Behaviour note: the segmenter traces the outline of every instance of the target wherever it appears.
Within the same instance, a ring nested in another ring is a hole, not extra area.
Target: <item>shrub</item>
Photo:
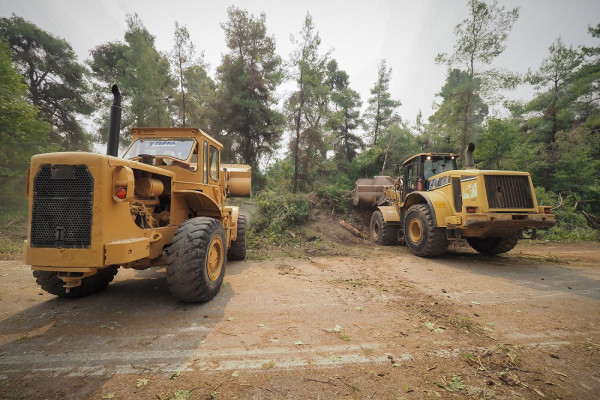
[[[585,218],[581,213],[575,209],[576,201],[575,197],[571,195],[564,198],[540,187],[536,189],[536,197],[539,205],[550,205],[554,207],[552,211],[555,215],[556,219],[556,225],[548,229],[537,230],[539,239],[556,240],[587,240],[589,241],[600,240],[600,232],[589,227]]]
[[[258,209],[258,214],[255,218],[252,229],[258,233],[264,233],[268,235],[276,235],[280,234],[294,226],[301,224],[308,219],[310,211],[310,205],[305,195],[298,194],[294,194],[287,192],[277,192],[269,190],[259,193],[256,198]]]
[[[328,185],[317,189],[317,194],[319,201],[319,206],[325,208],[334,208],[336,212],[343,213],[347,213],[350,207],[352,192],[349,190],[343,189],[335,185]]]

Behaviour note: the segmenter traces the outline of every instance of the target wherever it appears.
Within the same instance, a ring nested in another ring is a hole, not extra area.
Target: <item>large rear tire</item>
[[[393,245],[397,243],[398,231],[398,226],[390,225],[385,222],[382,212],[379,209],[373,212],[370,223],[370,228],[371,238],[374,243],[378,245]]]
[[[486,255],[495,255],[508,252],[516,246],[520,235],[516,233],[511,235],[503,237],[474,238],[466,238],[471,247],[480,253]]]
[[[169,290],[174,297],[181,301],[193,303],[210,301],[218,292],[222,284],[226,262],[226,238],[224,228],[218,220],[207,217],[198,217],[184,221],[177,230],[167,251],[167,282]]]
[[[232,242],[227,254],[228,259],[233,260],[241,260],[245,259],[247,250],[247,237],[246,222],[246,218],[244,214],[239,214],[237,224],[237,236],[236,240]]]
[[[416,204],[409,208],[404,220],[404,237],[409,248],[415,255],[422,257],[434,257],[444,254],[447,250],[448,246],[448,242],[445,228],[436,227],[432,212],[426,204]]]
[[[114,265],[105,268],[99,269],[96,274],[87,277],[82,279],[81,285],[70,289],[68,294],[64,286],[65,282],[58,277],[58,272],[34,270],[33,275],[36,279],[37,284],[45,291],[56,296],[64,298],[72,298],[83,297],[105,289],[114,278],[118,271],[119,266]]]

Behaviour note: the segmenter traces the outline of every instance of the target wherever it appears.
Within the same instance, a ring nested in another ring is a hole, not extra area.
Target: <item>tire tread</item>
[[[246,230],[247,222],[245,214],[239,214],[237,224],[237,236],[236,240],[232,242],[227,254],[228,259],[235,260],[241,260],[245,259],[246,255],[247,247],[247,228]]]
[[[33,275],[36,279],[37,284],[45,291],[56,296],[64,298],[75,298],[87,296],[105,289],[114,278],[118,271],[119,266],[112,265],[108,267],[100,269],[95,274],[82,279],[81,285],[70,289],[68,293],[64,287],[64,282],[58,276],[58,272],[34,270]]]
[[[406,215],[404,226],[404,236],[408,246],[415,255],[422,257],[434,257],[442,255],[447,252],[448,242],[445,229],[436,226],[432,212],[427,204],[421,203],[423,204],[416,204],[410,207]],[[423,217],[424,226],[425,244],[422,248],[418,248],[412,245],[409,235],[407,233],[408,217],[412,212],[416,212]]]
[[[167,282],[169,290],[174,297],[181,301],[193,303],[210,301],[218,292],[222,283],[227,259],[225,250],[223,256],[223,263],[221,273],[216,281],[211,281],[208,277],[206,269],[206,260],[208,247],[214,234],[220,235],[224,246],[226,245],[225,233],[222,225],[218,220],[207,217],[199,217],[185,220],[177,230],[167,251]]]

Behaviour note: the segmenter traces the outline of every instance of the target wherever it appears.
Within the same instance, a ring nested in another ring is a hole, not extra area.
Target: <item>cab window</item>
[[[219,179],[219,150],[215,147],[211,145],[210,148],[210,178],[213,180],[218,181]]]
[[[206,141],[204,141],[203,150],[203,183],[208,185],[208,145]]]
[[[406,167],[406,180],[407,192],[411,192],[415,190],[416,190],[416,177],[415,164],[411,164],[407,166]]]
[[[191,171],[197,171],[198,167],[198,146],[195,146],[191,157],[189,162]]]

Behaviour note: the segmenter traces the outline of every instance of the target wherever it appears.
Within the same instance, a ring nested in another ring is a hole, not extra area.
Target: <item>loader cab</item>
[[[434,176],[443,172],[457,169],[456,161],[457,157],[454,153],[420,153],[406,160],[402,165],[402,173],[404,185],[403,201],[407,194],[416,191],[426,191],[429,187],[429,180]]]
[[[221,154],[222,145],[208,134],[196,128],[132,128],[132,142],[123,154],[122,158],[141,162],[182,173],[181,177],[186,176],[186,181],[212,185],[219,185],[221,181]]]

